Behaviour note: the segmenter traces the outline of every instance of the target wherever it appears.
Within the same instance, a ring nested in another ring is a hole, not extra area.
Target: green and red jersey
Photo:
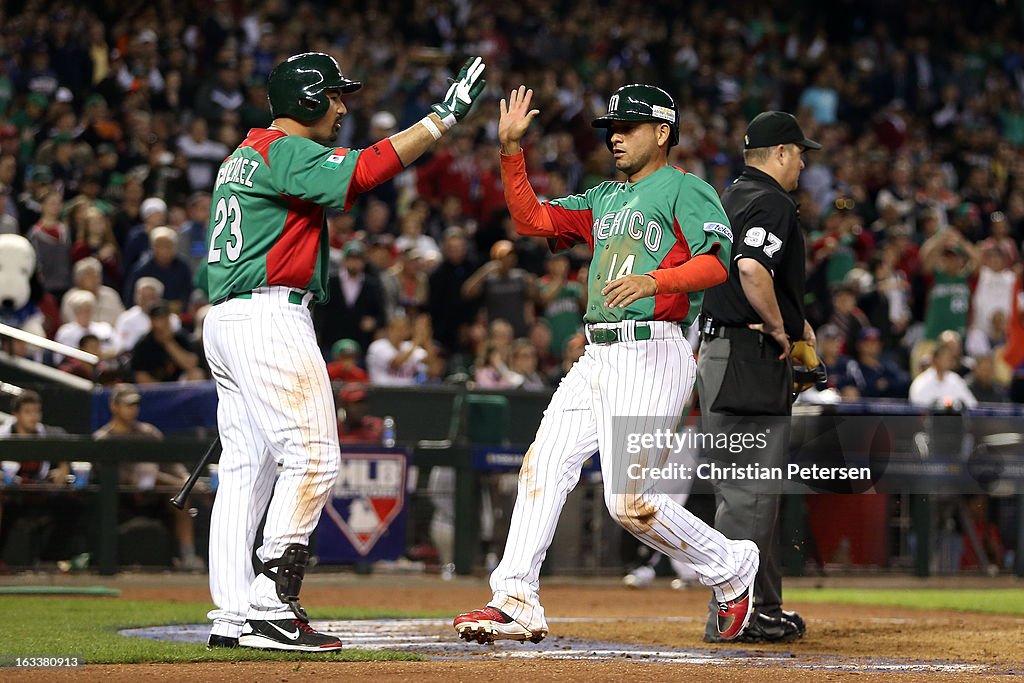
[[[312,292],[317,303],[327,300],[328,255],[329,247],[324,213],[326,207],[348,211],[356,196],[393,176],[403,168],[389,139],[362,150],[323,146],[315,141],[274,129],[251,129],[247,137],[220,166],[213,189],[208,234],[208,270],[209,300],[215,303],[262,286],[285,286]]]
[[[609,280],[631,274],[645,274],[659,269],[674,268],[701,254],[714,253],[728,272],[733,241],[728,219],[715,190],[703,180],[674,166],[666,166],[634,183],[607,181],[581,194],[546,202],[547,210],[556,232],[552,245],[554,249],[564,249],[583,241],[595,250],[588,277],[588,303],[584,318],[587,323],[614,322],[625,320],[664,320],[691,324],[701,310],[704,292],[662,293],[638,300],[624,308],[607,308],[601,291]]]

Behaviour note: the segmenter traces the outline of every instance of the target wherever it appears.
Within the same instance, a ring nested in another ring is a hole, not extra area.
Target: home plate
[[[751,651],[740,649],[688,648],[619,643],[571,637],[550,636],[539,644],[501,641],[485,646],[460,640],[447,619],[385,619],[370,620],[312,621],[311,625],[319,631],[340,637],[346,649],[395,650],[415,653],[430,659],[451,660],[488,658],[510,660],[530,659],[607,661],[622,660],[649,663],[675,663],[856,672],[957,674],[1008,673],[992,666],[965,662],[870,658],[846,658],[835,655],[801,654],[791,651]],[[197,624],[125,629],[118,633],[123,636],[174,642],[205,643],[209,633],[209,624]],[[631,619],[594,618],[550,619],[550,623],[678,622],[692,622],[696,619],[685,618]]]

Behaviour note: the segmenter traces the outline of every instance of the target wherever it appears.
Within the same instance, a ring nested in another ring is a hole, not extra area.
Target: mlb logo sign
[[[386,534],[394,538],[399,555],[404,544],[404,530],[392,525],[404,510],[407,464],[407,454],[403,452],[354,453],[346,450],[342,456],[340,468],[331,499],[325,508],[318,532],[321,558],[343,560],[345,552],[333,559],[328,538],[332,531],[338,531],[351,546],[357,558],[367,558]]]

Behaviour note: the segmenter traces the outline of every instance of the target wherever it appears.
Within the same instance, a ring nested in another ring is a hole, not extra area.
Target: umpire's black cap
[[[805,136],[796,118],[790,113],[779,111],[767,111],[756,116],[748,125],[744,139],[744,149],[750,149],[775,146],[781,144],[796,144],[808,149],[821,150],[821,145]]]

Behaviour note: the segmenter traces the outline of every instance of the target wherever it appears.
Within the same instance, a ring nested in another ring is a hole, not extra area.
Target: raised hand
[[[486,81],[479,78],[486,67],[481,57],[474,57],[467,61],[451,84],[442,102],[431,105],[432,110],[449,129],[458,122],[464,119],[483,90],[486,85]]]
[[[522,85],[517,89],[512,91],[507,102],[503,97],[500,102],[500,116],[498,126],[498,136],[503,153],[510,155],[519,153],[520,147],[520,142],[534,117],[539,114],[539,110],[530,108],[532,100],[533,91]]]

